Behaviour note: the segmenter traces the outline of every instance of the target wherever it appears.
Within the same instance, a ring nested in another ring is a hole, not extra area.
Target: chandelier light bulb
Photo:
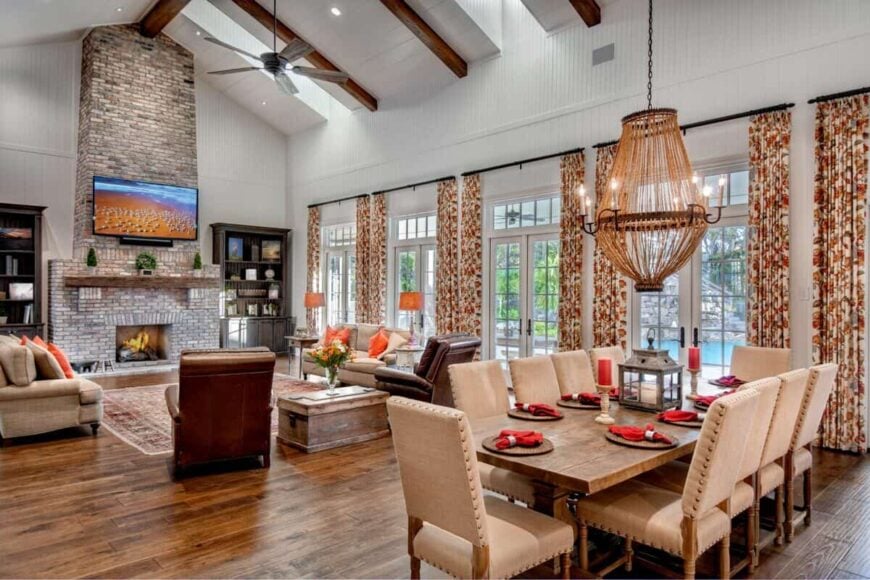
[[[712,189],[711,186],[708,185],[704,187],[702,191],[704,196],[709,198],[712,193]]]
[[[614,192],[615,191],[618,189],[618,182],[616,179],[612,179],[611,182],[611,188]]]
[[[718,184],[720,188],[725,186],[726,184],[726,180],[724,176],[721,176],[718,181]]]
[[[691,179],[693,184],[698,184],[699,180],[699,176],[695,173],[696,174],[693,174]]]

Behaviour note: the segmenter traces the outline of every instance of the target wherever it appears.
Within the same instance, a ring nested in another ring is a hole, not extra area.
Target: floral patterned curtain
[[[560,164],[561,185],[560,257],[559,264],[559,290],[560,296],[558,316],[559,350],[566,351],[582,349],[582,286],[583,238],[580,200],[576,190],[584,182],[584,156],[581,152],[562,156]]]
[[[785,348],[790,347],[789,310],[789,206],[790,184],[789,157],[791,130],[791,113],[786,110],[758,115],[752,118],[749,129],[749,151],[751,174],[749,194],[749,237],[747,257],[748,279],[747,313],[748,343],[755,346]]]
[[[385,194],[379,193],[371,196],[371,229],[370,264],[369,299],[369,319],[372,324],[384,324],[386,319],[386,307],[385,303],[386,295],[387,271],[387,210]]]
[[[460,317],[458,321],[460,331],[480,337],[482,328],[482,271],[483,267],[482,248],[482,213],[480,175],[470,175],[463,178],[461,213],[462,217],[461,246],[461,274],[459,282],[460,296]]]
[[[320,207],[310,207],[308,211],[307,236],[307,257],[306,292],[321,292],[320,276],[321,242]],[[318,329],[319,311],[314,309],[308,309],[306,313],[306,325],[310,333]]]
[[[356,304],[355,323],[371,323],[371,295],[370,286],[372,282],[370,274],[371,270],[372,249],[371,242],[371,204],[370,197],[366,195],[358,198],[356,208],[356,228],[357,232],[356,243]]]
[[[594,286],[593,309],[593,347],[620,346],[624,352],[627,348],[627,317],[628,283],[625,277],[617,271],[601,249],[596,245],[594,256],[593,278]],[[617,148],[616,144],[597,149],[596,160],[595,190],[596,198],[601,199],[607,188]]]
[[[825,447],[846,451],[863,452],[867,450],[865,364],[865,253],[868,129],[870,113],[870,95],[859,96],[818,103],[815,117],[816,167],[814,200],[812,349],[814,364],[833,362],[839,365],[836,381],[821,424],[821,444]]]
[[[457,184],[455,178],[438,182],[436,251],[437,255],[436,290],[436,333],[443,334],[459,331],[459,294],[458,217],[459,219]]]

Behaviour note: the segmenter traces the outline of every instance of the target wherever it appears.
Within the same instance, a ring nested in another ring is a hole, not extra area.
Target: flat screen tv
[[[93,180],[93,234],[129,238],[146,238],[164,240],[196,240],[198,219],[198,190],[194,188],[114,178],[95,176]]]

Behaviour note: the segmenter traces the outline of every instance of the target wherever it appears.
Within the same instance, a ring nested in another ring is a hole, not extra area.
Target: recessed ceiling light
[[[341,10],[337,7],[332,7],[330,10],[331,13],[335,16],[339,16],[342,14]]]
[[[267,101],[262,101],[262,103],[260,103],[264,106],[267,105]]]
[[[123,11],[123,7],[117,7],[116,10],[116,12],[120,12],[119,13]]]
[[[198,30],[194,33],[198,36],[202,35],[200,34],[202,33]]]

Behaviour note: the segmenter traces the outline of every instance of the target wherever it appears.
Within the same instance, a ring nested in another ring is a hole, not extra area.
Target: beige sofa
[[[339,369],[338,378],[341,383],[348,385],[357,385],[375,387],[376,383],[374,376],[375,369],[396,364],[396,353],[387,354],[381,359],[373,359],[368,356],[369,342],[381,326],[366,324],[346,324],[337,326],[337,328],[350,328],[351,332],[349,344],[355,352],[355,360],[347,363]],[[325,370],[314,363],[310,356],[311,349],[303,349],[302,371],[304,376],[311,375],[325,376]],[[396,333],[408,339],[410,333],[406,330],[391,328],[384,328],[389,334]]]
[[[33,354],[28,348],[18,345],[7,336],[0,339],[0,436],[2,440],[39,434],[76,426],[90,425],[95,435],[102,419],[102,387],[83,378],[38,380]]]

